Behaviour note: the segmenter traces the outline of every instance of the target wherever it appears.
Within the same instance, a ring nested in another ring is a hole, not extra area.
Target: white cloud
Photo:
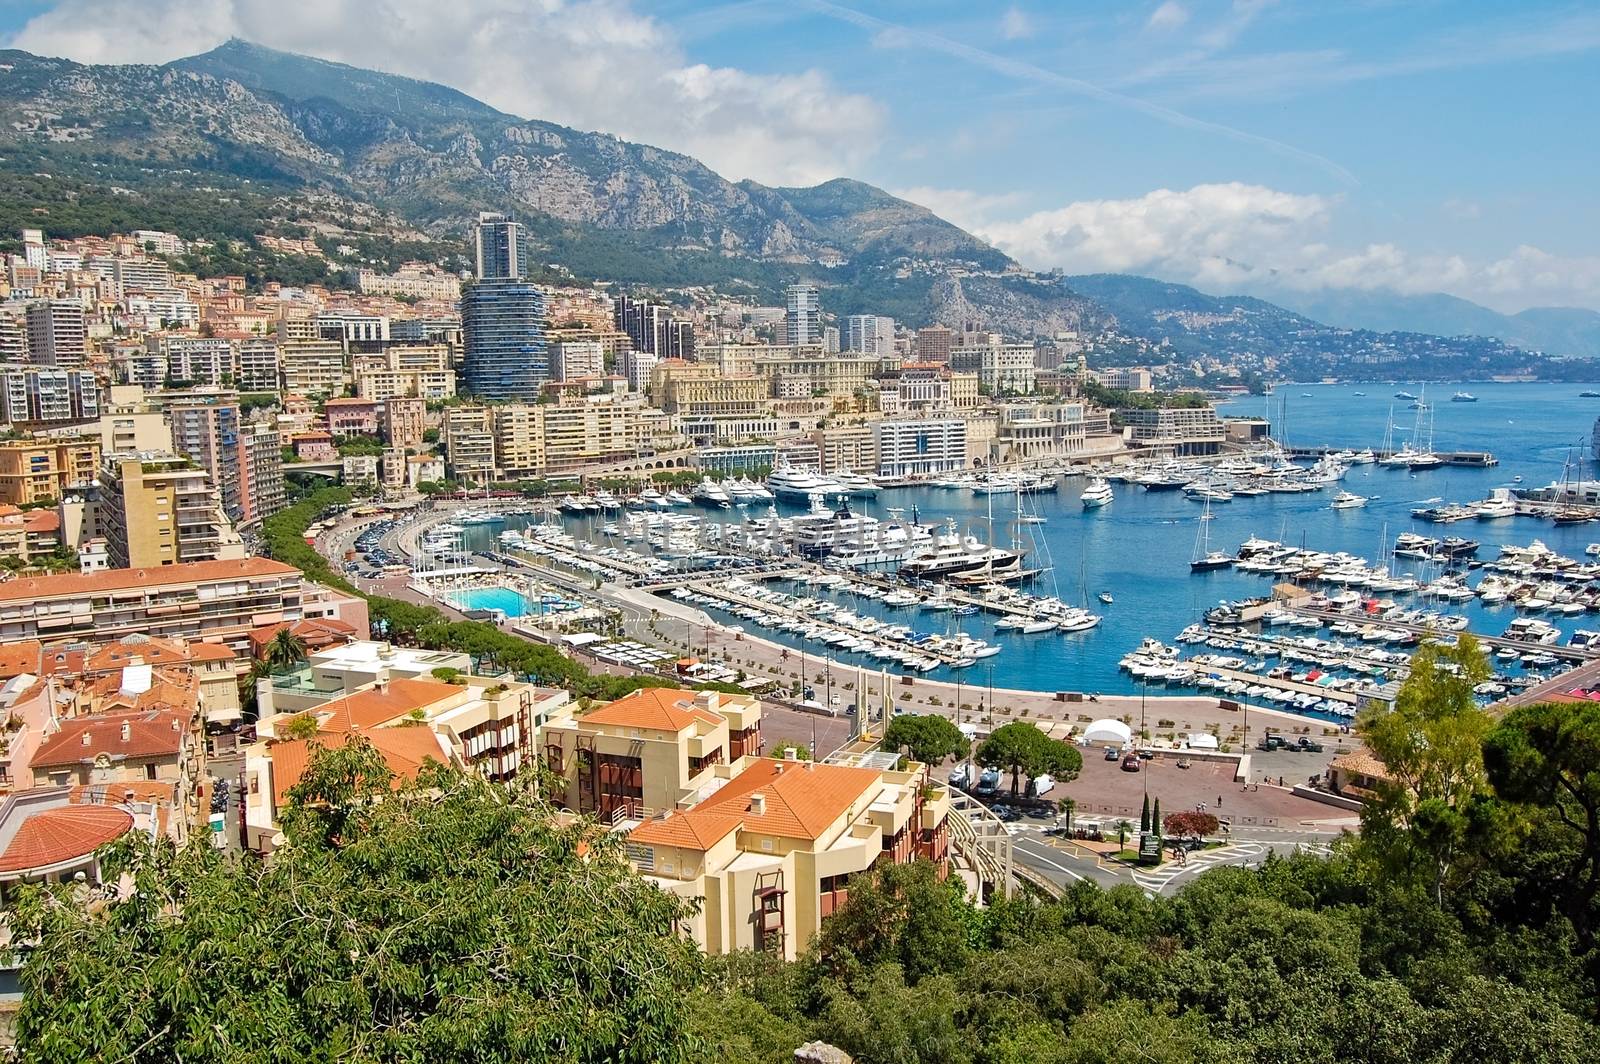
[[[1495,260],[1475,260],[1455,254],[1416,254],[1389,242],[1348,249],[1331,244],[1326,236],[1334,224],[1339,198],[1285,192],[1254,184],[1203,184],[1186,190],[1161,189],[1132,199],[1082,201],[1008,221],[996,220],[993,206],[983,213],[983,197],[949,190],[907,190],[906,196],[933,207],[939,201],[956,214],[967,208],[976,232],[1031,267],[1061,267],[1069,272],[1126,272],[1150,274],[1220,293],[1276,288],[1386,290],[1412,294],[1446,291],[1509,312],[1536,305],[1600,306],[1600,256],[1562,257],[1525,245]]]
[[[819,71],[772,75],[692,64],[669,28],[634,10],[628,0],[238,0],[65,0],[21,28],[11,46],[91,62],[161,62],[206,50],[233,35],[272,47],[451,85],[510,113],[609,133],[692,154],[727,176],[784,184],[811,183],[851,172],[867,158],[885,121],[884,109],[869,97],[841,92]]]
[[[1146,24],[1148,29],[1160,31],[1168,31],[1181,27],[1189,20],[1189,10],[1177,0],[1166,0],[1152,12]]]
[[[1014,212],[1025,202],[1025,196],[1018,192],[989,194],[963,189],[950,189],[922,186],[892,190],[892,195],[927,208],[945,220],[970,231],[976,232],[992,223],[1000,216]]]
[[[1031,37],[1036,31],[1032,20],[1028,14],[1017,6],[1010,6],[1000,20],[1000,30],[1003,37],[1008,40],[1013,40]]]

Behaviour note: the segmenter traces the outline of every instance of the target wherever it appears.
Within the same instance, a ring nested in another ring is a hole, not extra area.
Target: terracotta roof
[[[1378,779],[1389,779],[1386,764],[1372,754],[1363,750],[1340,755],[1330,763],[1330,768]]]
[[[120,670],[137,658],[140,663],[150,665],[187,663],[190,659],[188,647],[180,641],[140,635],[134,635],[95,649],[90,653],[85,664],[86,671],[97,672]]]
[[[23,822],[0,858],[0,873],[14,873],[53,865],[85,856],[102,845],[118,838],[133,827],[133,817],[124,810],[102,806],[67,806],[35,812]]]
[[[736,828],[767,835],[814,841],[882,778],[878,772],[866,769],[763,758],[758,760],[696,806],[663,819],[649,820],[630,834],[630,840],[704,850]],[[764,812],[758,815],[752,811],[752,794],[762,794]]]
[[[414,710],[424,708],[462,690],[457,686],[433,680],[403,678],[390,681],[385,689],[374,687],[327,703],[311,711],[320,719],[319,730],[326,733],[345,732],[357,729],[370,729],[403,718]]]
[[[134,801],[176,804],[179,783],[174,780],[131,780],[121,782],[73,786],[67,798],[71,804],[91,805],[121,805],[130,794]]]
[[[192,659],[197,662],[210,661],[232,661],[236,656],[230,648],[221,644],[201,641],[189,644],[189,648]]]
[[[377,400],[357,398],[332,398],[325,401],[325,407],[362,407],[379,405]]]
[[[37,675],[42,672],[42,644],[36,640],[25,640],[0,645],[0,679],[10,678],[24,673]]]
[[[288,627],[292,633],[302,638],[311,650],[320,649],[334,643],[350,642],[357,633],[354,626],[336,618],[313,618],[292,622],[279,622],[254,628],[248,634],[254,652],[258,655],[267,647],[278,632]]]
[[[427,759],[446,764],[447,755],[435,733],[428,727],[420,726],[383,728],[360,733],[384,759],[394,776],[392,786],[396,789],[414,778]],[[272,744],[269,751],[272,762],[272,784],[275,805],[282,807],[289,792],[301,779],[309,763],[313,744],[329,749],[340,749],[351,739],[351,733],[321,734],[314,740],[297,740]]]
[[[695,692],[672,688],[643,688],[582,715],[581,721],[613,726],[677,732],[697,722],[718,723],[723,719],[718,713],[694,704]]]
[[[194,562],[139,569],[116,569],[87,574],[65,574],[19,579],[0,584],[0,601],[53,598],[84,595],[147,586],[165,586],[187,583],[202,583],[244,577],[298,575],[300,570],[280,562],[257,557],[235,560]]]
[[[40,744],[31,761],[33,768],[76,765],[104,753],[113,756],[139,758],[176,756],[181,750],[192,717],[188,713],[160,710],[148,710],[140,713],[90,716],[65,720],[60,730]],[[122,730],[124,724],[128,725],[129,737],[123,741]]]
[[[35,510],[24,513],[23,524],[28,533],[58,532],[61,527],[60,517],[55,510]]]

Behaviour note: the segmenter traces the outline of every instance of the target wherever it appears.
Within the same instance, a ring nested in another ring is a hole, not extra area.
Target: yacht
[[[841,494],[841,488],[835,481],[808,470],[785,466],[780,466],[772,471],[765,483],[777,498],[804,499],[814,494]]]
[[[1231,501],[1234,497],[1232,492],[1220,486],[1204,482],[1195,482],[1185,487],[1184,492],[1187,498],[1208,502],[1224,502]]]
[[[1013,575],[1020,570],[1021,552],[987,545],[973,536],[960,534],[954,520],[950,519],[946,524],[945,531],[928,543],[908,551],[900,565],[900,573],[917,578],[938,579],[992,572],[998,579]]]
[[[838,493],[861,497],[875,496],[879,490],[877,484],[870,478],[862,474],[851,472],[840,472],[831,475],[831,479],[837,486]]]
[[[774,493],[762,484],[751,481],[748,477],[742,476],[735,480],[724,481],[723,486],[735,503],[772,502],[775,497]]]
[[[1351,464],[1375,464],[1378,458],[1370,448],[1351,453],[1346,460]]]
[[[1212,519],[1210,508],[1211,501],[1208,497],[1205,501],[1205,508],[1200,519],[1200,527],[1190,565],[1192,572],[1211,571],[1228,567],[1234,564],[1235,558],[1221,551],[1209,549],[1209,523]]]
[[[1347,491],[1340,491],[1330,503],[1330,508],[1337,509],[1347,509],[1363,507],[1369,501],[1366,497]]]
[[[687,506],[691,505],[693,500],[688,496],[674,489],[669,489],[664,498],[667,505],[677,507]]]
[[[1403,390],[1394,393],[1394,398],[1399,400],[1408,401],[1416,401],[1418,396],[1408,391]]]
[[[1080,496],[1080,501],[1085,508],[1096,508],[1101,507],[1113,501],[1114,495],[1109,483],[1103,478],[1095,476]]]
[[[1488,498],[1474,507],[1474,514],[1479,519],[1495,519],[1513,517],[1517,514],[1516,500],[1509,489],[1500,488],[1493,490]]]
[[[723,486],[705,476],[691,492],[691,496],[693,500],[702,504],[723,509],[729,508],[731,504],[730,496]]]
[[[646,487],[637,495],[637,502],[641,505],[652,508],[665,508],[668,504],[664,495],[653,487]]]
[[[1478,402],[1477,397],[1465,391],[1458,391],[1452,395],[1451,402],[1466,403]]]

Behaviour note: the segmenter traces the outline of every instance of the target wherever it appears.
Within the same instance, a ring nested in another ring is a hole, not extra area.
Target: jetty
[[[1443,465],[1482,468],[1497,466],[1500,460],[1492,453],[1485,451],[1459,451],[1455,452],[1433,451]],[[1352,450],[1347,446],[1286,446],[1284,452],[1291,458],[1319,459],[1327,455]],[[1397,451],[1374,448],[1372,452],[1380,461],[1393,456]]]

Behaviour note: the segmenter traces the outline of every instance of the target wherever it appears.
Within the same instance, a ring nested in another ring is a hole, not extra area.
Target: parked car
[[[1263,751],[1270,751],[1288,748],[1290,745],[1289,740],[1280,735],[1270,734],[1262,739],[1257,745],[1257,749]]]
[[[1296,745],[1297,749],[1304,752],[1323,753],[1325,748],[1323,744],[1308,737],[1300,737]]]
[[[1135,772],[1140,771],[1141,767],[1140,759],[1137,754],[1129,754],[1121,761],[1121,769],[1124,771]]]
[[[1106,748],[1104,760],[1109,761],[1118,761],[1121,755],[1118,747],[1112,746]]]

